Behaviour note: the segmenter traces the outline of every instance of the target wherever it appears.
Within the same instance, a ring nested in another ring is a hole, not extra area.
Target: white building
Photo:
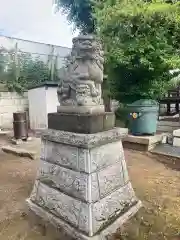
[[[48,127],[48,114],[50,113],[57,112],[57,107],[59,104],[57,94],[57,88],[58,84],[56,83],[51,82],[47,82],[32,88],[28,90],[29,113],[30,128],[33,130],[44,129]]]

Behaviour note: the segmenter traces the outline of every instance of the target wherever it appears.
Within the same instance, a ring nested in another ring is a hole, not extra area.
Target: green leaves
[[[106,52],[106,59],[108,75],[111,80],[112,91],[113,91],[115,97],[122,102],[130,102],[142,97],[150,97],[156,99],[162,96],[166,90],[170,78],[169,69],[180,67],[180,6],[179,2],[168,3],[162,0],[154,0],[150,1],[140,0],[116,0],[115,5],[109,5],[108,0],[105,1],[100,11],[97,7],[95,15],[97,20],[98,35],[103,39]]]
[[[61,9],[67,14],[69,22],[74,24],[75,28],[77,28],[82,31],[85,32],[91,33],[94,32],[95,28],[94,21],[95,21],[93,15],[92,15],[94,3],[90,0],[57,0],[56,2],[59,9]]]

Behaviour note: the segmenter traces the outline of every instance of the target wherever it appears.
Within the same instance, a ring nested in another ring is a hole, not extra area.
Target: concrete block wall
[[[20,95],[17,93],[16,92],[0,91],[0,128],[5,129],[12,129],[13,127],[13,113],[19,111],[24,111],[28,109],[28,99],[26,91],[23,95]]]

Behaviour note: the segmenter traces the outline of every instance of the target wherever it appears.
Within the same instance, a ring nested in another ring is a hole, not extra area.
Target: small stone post
[[[121,139],[127,135],[127,129],[115,128],[115,118],[114,113],[106,113],[103,106],[101,86],[103,79],[103,52],[101,48],[101,44],[92,36],[87,35],[74,38],[70,64],[61,80],[58,90],[59,105],[56,113],[49,114],[48,119],[48,128],[42,136],[42,147],[40,164],[37,176],[31,196],[27,201],[30,211],[45,221],[59,229],[71,238],[82,240],[106,240],[107,236],[115,232],[124,223],[137,212],[141,206],[141,202],[137,199],[134,192],[129,179]]]

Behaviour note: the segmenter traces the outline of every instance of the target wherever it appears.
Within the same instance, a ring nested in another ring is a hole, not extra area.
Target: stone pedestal
[[[107,235],[114,233],[119,227],[138,211],[141,205],[136,197],[129,180],[121,139],[127,134],[127,129],[115,128],[111,130],[93,134],[81,134],[49,129],[42,135],[42,145],[41,158],[36,181],[31,196],[27,201],[30,210],[45,221],[50,223],[65,233],[75,239],[84,240],[101,240],[106,239]]]
[[[87,134],[96,133],[109,130],[115,127],[115,114],[111,112],[106,113],[104,112],[105,113],[91,114],[80,114],[76,113],[72,114],[66,113],[50,113],[48,116],[48,128],[51,129],[67,131],[77,133],[83,133]]]

